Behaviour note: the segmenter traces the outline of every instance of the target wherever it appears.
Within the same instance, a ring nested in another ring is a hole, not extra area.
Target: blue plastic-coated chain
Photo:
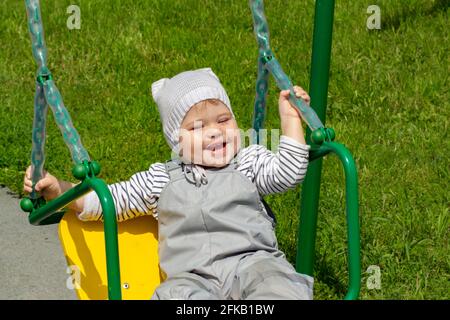
[[[264,127],[264,123],[266,114],[266,99],[268,88],[269,72],[264,66],[262,60],[258,57],[258,73],[256,83],[256,91],[253,116],[253,122],[252,120],[254,131],[252,138],[252,143],[260,144],[259,135],[259,131]]]
[[[44,33],[41,16],[39,0],[25,0],[28,22],[28,27],[31,38],[33,56],[38,67],[36,79],[36,90],[34,104],[34,115],[32,139],[32,149],[31,156],[32,172],[33,192],[29,195],[33,200],[38,196],[34,191],[34,184],[43,177],[43,169],[45,161],[45,154],[46,118],[49,105],[54,115],[57,124],[63,136],[65,143],[69,149],[74,163],[81,163],[85,160],[90,161],[89,155],[82,145],[78,133],[74,127],[70,116],[65,107],[60,93],[53,81],[50,71],[47,66],[47,51],[44,38]]]
[[[315,111],[302,99],[296,98],[293,86],[290,80],[284,72],[281,67],[278,60],[274,57],[264,64],[273,76],[280,90],[290,90],[290,94],[289,101],[299,110],[301,115],[303,119],[311,129],[313,131],[320,128],[324,127],[322,123],[318,117]]]
[[[295,106],[303,119],[312,131],[324,127],[314,110],[306,103],[301,99],[296,97],[292,83],[275,57],[270,47],[268,24],[264,14],[264,7],[263,0],[251,0],[249,1],[254,23],[254,30],[259,49],[258,70],[258,74],[256,90],[256,96],[254,109],[253,124],[256,131],[262,128],[266,112],[266,97],[268,82],[263,70],[267,70],[271,73],[275,80],[277,85],[280,90],[290,90],[290,103]],[[259,89],[260,83],[260,79],[266,80],[264,86],[264,93]]]
[[[34,116],[32,136],[32,145],[31,162],[33,166],[32,177],[32,181],[35,182],[39,181],[43,175],[43,170],[45,159],[45,153],[44,149],[46,136],[46,121],[48,110],[48,105],[46,104],[43,85],[36,81],[36,86],[34,102]],[[34,200],[40,196],[34,191],[34,182],[33,184],[33,190],[29,197]]]

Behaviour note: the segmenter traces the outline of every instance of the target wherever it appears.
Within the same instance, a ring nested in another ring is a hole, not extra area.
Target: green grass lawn
[[[346,145],[355,157],[359,172],[362,272],[361,299],[449,299],[449,150],[448,127],[450,115],[448,80],[449,71],[448,2],[435,0],[401,0],[337,1],[336,6],[326,125],[335,129],[338,141]],[[102,164],[102,177],[109,183],[127,179],[135,172],[147,169],[151,163],[168,159],[171,153],[164,139],[157,109],[149,94],[152,81],[189,69],[210,66],[221,79],[229,94],[239,125],[246,130],[251,127],[256,71],[257,44],[254,38],[251,15],[246,1],[88,0],[41,0],[50,69],[84,145],[92,157]],[[0,2],[0,183],[20,193],[24,171],[30,162],[35,72],[23,1],[8,0]],[[331,156],[324,159],[317,241],[315,298],[332,299],[343,297],[347,288],[345,201],[343,171],[337,159]],[[308,89],[314,0],[299,1],[266,1],[266,12],[270,26],[272,46],[285,70],[297,84]],[[296,190],[267,198],[279,219],[277,231],[280,245],[292,263],[295,259],[296,235],[301,185]],[[70,155],[49,111],[46,169],[59,177],[72,180]],[[277,90],[272,82],[269,94],[266,128],[278,128]],[[367,6],[377,4],[381,9],[381,30],[366,30]],[[68,30],[66,7],[75,3],[81,8],[81,30]],[[381,289],[368,289],[366,282],[370,274],[365,271],[373,264],[381,269]]]

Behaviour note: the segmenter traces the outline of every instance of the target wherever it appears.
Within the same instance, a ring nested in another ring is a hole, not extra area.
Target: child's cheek
[[[191,137],[190,141],[189,148],[191,154],[190,158],[193,163],[201,164],[203,160],[203,138],[201,133],[201,129],[197,132],[192,134]]]
[[[193,134],[190,131],[186,130],[180,134],[179,140],[180,152],[180,156],[187,160],[192,161],[192,155],[194,148],[192,148],[192,144],[193,144],[194,138]]]
[[[234,154],[238,154],[237,153],[241,148],[241,137],[239,133],[234,137]]]

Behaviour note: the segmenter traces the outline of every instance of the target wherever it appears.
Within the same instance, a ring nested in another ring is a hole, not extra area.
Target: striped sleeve
[[[249,178],[254,182],[260,194],[265,195],[284,192],[289,189],[293,188],[304,180],[308,165],[310,146],[302,144],[287,136],[280,136],[280,143],[278,147],[278,151],[274,153],[263,146],[259,145],[253,145],[247,148],[242,154],[240,161],[240,170]]]
[[[129,180],[107,185],[112,195],[116,210],[117,220],[119,222],[145,215],[152,215],[157,219],[157,201],[161,192],[165,185],[170,180],[163,163],[155,163],[150,166],[149,170],[136,173]],[[92,221],[103,220],[103,215],[99,199],[94,191],[85,196],[84,205],[84,210],[79,214],[78,218],[83,221]]]

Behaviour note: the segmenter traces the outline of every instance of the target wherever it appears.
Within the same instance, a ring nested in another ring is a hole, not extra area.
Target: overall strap
[[[231,158],[231,160],[229,166],[229,167],[233,169],[237,169],[238,165],[239,167],[240,161],[240,157],[241,153],[239,151],[232,160]]]
[[[175,159],[167,160],[165,163],[165,168],[170,178],[170,180],[173,180],[183,175],[184,175],[183,168],[184,165],[180,159],[176,158]],[[232,160],[231,158],[229,165],[223,170],[229,171],[236,170],[239,164],[239,160],[237,156],[235,156]]]
[[[170,180],[173,180],[183,174],[182,167],[182,163],[180,159],[170,159],[172,160],[167,160],[165,163],[165,167],[166,171],[169,176]]]

